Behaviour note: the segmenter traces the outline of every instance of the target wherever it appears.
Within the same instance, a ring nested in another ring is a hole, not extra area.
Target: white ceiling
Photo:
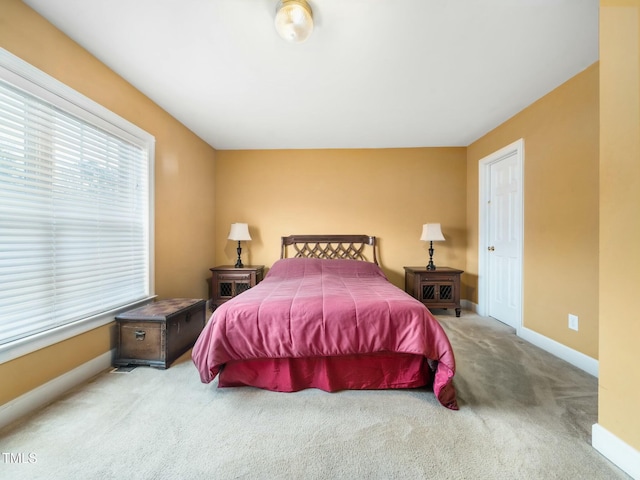
[[[276,0],[23,0],[216,149],[369,148],[443,146],[466,146],[598,60],[598,0],[310,0],[316,27],[308,42],[289,45],[273,30]]]

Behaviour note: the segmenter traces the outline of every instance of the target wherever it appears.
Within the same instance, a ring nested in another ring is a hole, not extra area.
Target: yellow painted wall
[[[524,138],[524,207],[523,322],[524,326],[593,358],[598,358],[598,167],[599,150],[598,64],[594,64],[472,144],[468,147],[467,196],[467,267],[470,284],[467,294],[472,301],[477,302],[478,246],[478,161],[520,138]],[[568,329],[569,313],[579,316],[579,332]]]
[[[466,237],[465,232],[466,210],[466,148],[409,148],[401,149],[218,151],[216,162],[216,215],[215,259],[217,264],[235,264],[237,243],[226,240],[230,224],[236,222],[248,223],[253,240],[243,246],[243,263],[271,265],[280,257],[280,237],[292,234],[369,234],[379,238],[381,264],[390,281],[404,289],[404,266],[426,265],[428,261],[428,246],[419,240],[423,223],[440,222],[447,241],[434,243],[436,265],[465,268]]]
[[[161,296],[206,296],[205,281],[210,266],[235,262],[235,245],[225,239],[231,222],[249,222],[254,241],[244,246],[244,262],[271,265],[279,256],[279,236],[295,233],[367,233],[380,237],[381,264],[395,285],[403,286],[403,266],[426,264],[428,247],[418,240],[423,222],[441,222],[447,242],[436,244],[435,263],[465,269],[463,296],[477,303],[478,161],[518,138],[525,138],[525,239],[524,318],[525,326],[597,359],[600,347],[600,424],[636,449],[640,449],[640,419],[633,415],[640,403],[639,326],[631,307],[640,283],[640,215],[640,102],[639,17],[636,0],[603,1],[601,20],[601,65],[594,65],[468,147],[371,150],[246,151],[216,152],[19,0],[2,0],[0,15],[0,45],[152,133],[156,138],[156,292]],[[113,348],[113,325],[108,325],[34,353],[0,365],[0,405]],[[580,315],[580,332],[567,331],[567,312]],[[634,6],[635,10],[621,12],[620,5]]]
[[[640,0],[614,1],[608,0],[600,2],[600,273],[600,323],[599,408],[598,423],[629,445],[640,451],[640,358],[640,321],[635,303],[640,289]]]
[[[213,239],[215,231],[213,182],[215,158],[215,151],[142,94],[19,0],[2,0],[0,11],[0,46],[149,132],[156,137],[155,182],[155,289],[160,298],[184,296],[188,297],[207,298],[206,279],[209,273],[208,266],[214,259]],[[0,405],[114,348],[112,325],[107,325],[87,333],[0,365],[2,384],[0,391]]]

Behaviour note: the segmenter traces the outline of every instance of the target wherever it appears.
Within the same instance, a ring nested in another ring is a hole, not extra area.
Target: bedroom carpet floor
[[[325,392],[313,389],[291,394],[270,392],[251,388],[216,389],[216,384],[203,385],[187,353],[165,371],[140,366],[129,373],[103,373],[37,413],[0,431],[0,452],[22,453],[36,462],[8,463],[0,457],[0,478],[21,479],[359,479],[630,479],[590,446],[591,426],[597,422],[597,379],[516,337],[512,329],[498,322],[466,311],[457,319],[452,312],[436,312],[452,341],[457,361],[456,385],[461,410],[453,412],[439,405],[431,391],[423,390]]]

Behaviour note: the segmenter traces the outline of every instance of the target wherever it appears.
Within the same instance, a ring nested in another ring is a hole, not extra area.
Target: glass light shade
[[[305,41],[311,34],[313,30],[313,17],[311,8],[305,0],[281,0],[278,4],[276,10],[275,27],[280,36],[287,41],[294,43],[300,43]]]
[[[420,240],[425,241],[444,241],[445,239],[441,231],[441,225],[438,223],[431,223],[423,225],[422,233],[420,239]]]
[[[230,232],[228,238],[229,240],[240,241],[250,241],[251,239],[248,228],[248,224],[244,223],[235,223],[231,225]]]

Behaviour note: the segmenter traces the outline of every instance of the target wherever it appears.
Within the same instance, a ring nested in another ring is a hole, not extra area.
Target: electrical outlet
[[[569,313],[568,318],[568,328],[577,331],[579,327],[578,316]]]

